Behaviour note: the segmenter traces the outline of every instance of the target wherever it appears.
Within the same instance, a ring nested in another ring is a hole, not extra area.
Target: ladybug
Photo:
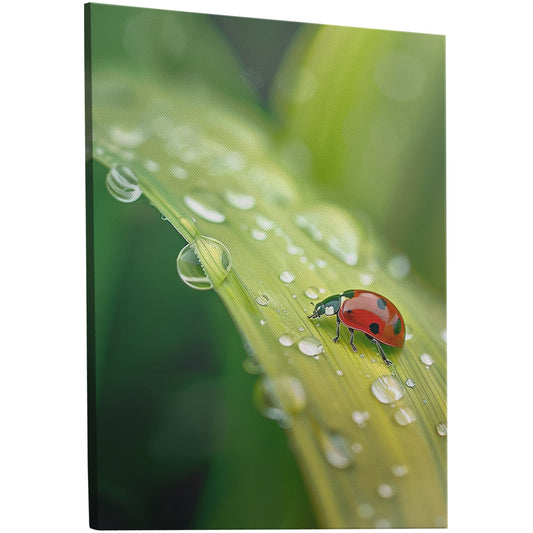
[[[381,345],[385,344],[397,348],[403,347],[405,338],[405,324],[400,312],[392,302],[380,294],[364,290],[347,290],[342,293],[330,296],[317,303],[313,313],[307,318],[317,318],[323,315],[329,316],[336,315],[337,319],[336,336],[331,340],[336,343],[339,338],[339,330],[341,322],[348,327],[350,334],[350,344],[354,352],[358,350],[353,342],[354,330],[362,331],[378,348],[385,365],[389,366],[393,363],[386,356]]]

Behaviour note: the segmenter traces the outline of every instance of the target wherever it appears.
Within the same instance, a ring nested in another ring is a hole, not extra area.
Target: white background
[[[318,3],[281,1],[255,2],[187,0],[179,1],[148,0],[124,2],[133,6],[442,34],[447,38],[448,267],[449,439],[449,527],[451,531],[524,530],[531,521],[531,459],[530,441],[532,382],[529,366],[533,350],[529,334],[531,326],[531,212],[532,146],[531,17],[526,2],[337,0]],[[13,0],[4,4],[0,19],[1,129],[3,133],[1,175],[1,288],[0,351],[2,359],[0,386],[2,416],[0,482],[2,486],[0,530],[8,532],[54,531],[58,533],[88,531],[86,447],[85,320],[85,262],[83,2],[75,0],[18,3]]]

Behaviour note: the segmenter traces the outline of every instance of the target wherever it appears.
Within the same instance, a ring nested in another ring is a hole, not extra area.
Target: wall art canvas
[[[204,14],[90,3],[85,6],[86,73],[89,498],[91,527],[99,530],[383,528],[443,528],[447,526],[446,300],[445,220],[445,37],[440,35]]]

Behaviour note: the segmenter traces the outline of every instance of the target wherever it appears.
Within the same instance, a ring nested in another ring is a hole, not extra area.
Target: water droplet
[[[145,140],[146,136],[142,130],[138,128],[128,129],[116,126],[114,126],[109,130],[109,135],[112,141],[117,144],[129,148],[133,148],[138,146]]]
[[[319,340],[313,337],[303,337],[298,343],[298,347],[301,352],[305,355],[310,356],[315,356],[323,352],[323,346]]]
[[[414,379],[410,378],[407,378],[405,382],[406,386],[412,388],[415,386],[415,382]]]
[[[366,286],[370,285],[373,281],[373,275],[369,273],[362,273],[359,277],[361,283]]]
[[[308,287],[305,291],[305,295],[308,297],[312,299],[317,299],[318,297],[318,289],[314,287]]]
[[[406,475],[408,472],[408,467],[405,465],[391,465],[391,470],[394,475],[398,477],[402,477]]]
[[[280,344],[281,344],[288,347],[293,345],[294,341],[294,339],[289,334],[285,334],[279,337],[279,339]]]
[[[254,228],[251,230],[251,234],[254,239],[259,241],[263,241],[267,238],[267,234],[265,231],[257,229],[258,228]]]
[[[258,296],[255,300],[259,305],[263,306],[267,306],[268,304],[269,299],[268,296],[267,296],[263,294],[263,295]]]
[[[349,467],[353,464],[353,456],[350,450],[347,446],[344,438],[339,433],[320,431],[319,434],[319,441],[327,462],[332,466],[338,469],[345,469]]]
[[[404,426],[408,425],[416,421],[416,416],[414,412],[410,408],[406,407],[402,407],[397,410],[394,414],[394,419],[399,425]]]
[[[280,275],[280,280],[286,283],[291,283],[293,280],[294,282],[295,277],[293,273],[287,271],[283,271]]]
[[[252,208],[255,204],[255,198],[251,195],[229,191],[225,192],[225,197],[228,203],[234,207],[243,210],[248,210]]]
[[[351,447],[352,452],[355,453],[359,453],[362,451],[363,447],[360,443],[353,443]]]
[[[403,395],[404,392],[401,384],[393,375],[385,375],[379,377],[372,383],[371,388],[373,394],[381,403],[388,404],[400,399]]]
[[[254,357],[250,356],[243,359],[243,369],[249,374],[253,375],[257,375],[262,374],[264,370],[262,365]]]
[[[444,329],[440,332],[440,336],[442,340],[446,343],[447,341],[447,331],[448,330]]]
[[[406,324],[405,327],[405,339],[406,341],[411,339],[413,336],[412,330],[410,326],[411,325]]]
[[[380,528],[387,529],[391,528],[391,522],[386,518],[380,518],[376,520],[374,524],[375,528]]]
[[[336,372],[337,375],[341,377],[344,375],[343,371],[339,369]]]
[[[425,353],[420,356],[420,358],[421,362],[427,366],[431,366],[434,362],[434,360],[429,354]]]
[[[170,171],[171,175],[176,178],[182,180],[187,178],[188,176],[188,171],[184,168],[180,166],[176,165],[172,165],[174,166],[171,166]]]
[[[354,411],[351,416],[352,416],[353,421],[360,427],[364,429],[366,420],[368,420],[370,414],[366,411]]]
[[[384,483],[379,485],[377,491],[379,495],[383,498],[389,498],[393,496],[395,492],[392,486],[388,484]]]
[[[397,279],[401,279],[406,277],[410,271],[410,262],[407,256],[399,254],[391,258],[387,266],[389,272],[391,276]]]
[[[367,519],[373,516],[374,512],[374,511],[373,507],[369,504],[367,503],[363,503],[358,506],[357,511],[360,517],[364,519]]]
[[[300,249],[296,246],[292,244],[289,244],[286,249],[287,252],[291,255],[295,255],[299,253]]]
[[[197,193],[184,196],[184,200],[189,209],[206,221],[214,223],[220,223],[225,222],[226,218],[219,206],[219,203],[216,197],[207,193]]]
[[[262,229],[266,231],[273,229],[275,225],[273,221],[261,215],[257,215],[259,216],[256,216],[256,222],[258,226]]]
[[[447,428],[446,424],[442,423],[438,423],[440,424],[437,424],[436,429],[437,433],[441,436],[446,436],[447,434]]]
[[[144,161],[143,166],[148,170],[152,172],[157,172],[160,168],[159,164],[152,160],[147,159],[147,160]]]
[[[361,240],[362,230],[350,217],[346,212],[334,206],[327,204],[318,204],[299,214],[295,218],[296,224],[314,240],[322,244],[325,249],[344,262],[349,265],[355,265],[358,260],[358,247]]]
[[[217,240],[203,236],[198,236],[189,244],[183,248],[177,258],[177,270],[182,280],[189,286],[198,290],[207,290],[219,286],[227,276],[231,269],[231,260],[229,252],[225,246]]]
[[[139,186],[137,177],[129,167],[121,166],[116,166],[109,171],[106,178],[106,186],[111,195],[118,200],[125,203],[131,203],[138,199],[143,194]]]
[[[325,260],[321,259],[317,259],[315,262],[318,267],[321,268],[326,268],[327,266],[327,262]]]

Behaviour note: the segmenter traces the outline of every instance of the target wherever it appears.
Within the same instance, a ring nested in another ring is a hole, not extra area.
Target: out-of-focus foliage
[[[415,270],[443,296],[445,289],[445,116],[445,62],[444,36],[328,26],[306,26],[288,54],[273,86],[272,99],[284,123],[283,135],[304,143],[311,173],[322,196],[340,203],[349,210],[356,208],[362,210],[397,250],[407,254]]]

